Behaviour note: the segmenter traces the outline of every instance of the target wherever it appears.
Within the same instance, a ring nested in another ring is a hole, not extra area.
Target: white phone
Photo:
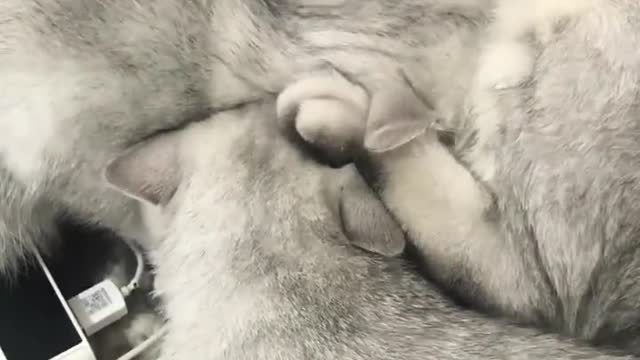
[[[9,282],[0,279],[0,360],[97,360],[86,337],[62,295],[47,266],[40,255],[36,254],[37,265],[25,270],[15,281]]]

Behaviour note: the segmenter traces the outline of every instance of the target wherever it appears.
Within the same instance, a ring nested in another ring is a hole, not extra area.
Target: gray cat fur
[[[381,207],[367,218],[351,212],[354,207],[368,208],[379,203],[352,166],[336,170],[322,166],[300,151],[291,140],[277,133],[274,102],[265,102],[218,114],[182,130],[154,138],[117,158],[107,168],[106,179],[125,194],[140,200],[149,237],[147,243],[152,262],[156,265],[156,288],[165,305],[168,332],[163,342],[160,359],[228,360],[243,359],[351,359],[409,360],[489,359],[614,359],[618,357],[534,330],[514,326],[457,307],[427,282],[402,258],[383,257],[351,247],[350,234],[380,237],[376,223],[389,221],[387,212]]]
[[[535,34],[528,34],[524,39],[532,49],[535,59],[530,78],[507,87],[488,89],[489,98],[470,93],[458,133],[457,147],[452,154],[438,143],[432,131],[404,147],[381,154],[373,154],[361,164],[376,180],[385,203],[403,225],[424,257],[428,272],[446,288],[480,308],[541,325],[599,344],[614,345],[640,354],[640,189],[640,95],[640,4],[627,0],[573,1],[584,7],[580,11],[553,24],[554,31],[544,42]]]
[[[0,3],[0,218],[0,274],[14,271],[25,254],[37,246],[46,251],[55,235],[55,220],[61,216],[71,216],[77,220],[110,228],[123,236],[136,237],[130,226],[136,221],[131,202],[100,183],[100,171],[113,155],[158,132],[176,128],[200,119],[214,110],[229,107],[282,90],[287,83],[308,70],[330,64],[375,89],[396,76],[398,63],[403,63],[406,72],[414,71],[422,87],[439,89],[446,94],[455,93],[458,86],[447,81],[446,74],[467,70],[454,60],[433,72],[422,70],[425,65],[441,63],[453,47],[458,52],[474,43],[475,28],[486,20],[487,0],[326,1],[168,0],[132,1],[126,0],[5,0]]]

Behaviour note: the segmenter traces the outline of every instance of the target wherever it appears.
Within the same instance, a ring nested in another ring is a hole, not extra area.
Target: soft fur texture
[[[497,63],[481,52],[475,83],[468,97],[454,157],[430,132],[402,148],[368,157],[368,166],[376,175],[382,198],[407,230],[425,258],[429,273],[460,297],[483,308],[552,327],[598,344],[614,345],[640,354],[639,250],[640,246],[640,170],[638,166],[640,125],[638,121],[640,66],[640,4],[630,0],[596,0],[561,2],[528,2],[533,5],[497,12],[496,24],[524,24],[499,35],[489,32],[486,51],[490,53],[506,38],[528,44],[531,55],[506,52]],[[519,10],[525,12],[517,22],[500,16],[516,16]],[[552,31],[540,35],[539,27],[551,24]],[[535,18],[534,23],[521,20]],[[512,78],[506,86],[503,79]]]
[[[162,345],[160,359],[223,359],[228,360],[307,359],[394,360],[421,359],[617,359],[613,356],[528,329],[516,327],[460,309],[444,297],[399,258],[383,258],[350,246],[353,234],[380,236],[375,223],[385,223],[389,215],[383,209],[366,217],[352,216],[352,205],[372,207],[378,202],[352,167],[336,170],[321,166],[300,152],[290,140],[278,134],[275,128],[275,105],[269,102],[219,114],[181,131],[156,138],[116,159],[107,169],[106,178],[126,195],[141,199],[149,232],[149,251],[157,270],[156,287],[166,307],[168,333]],[[154,174],[180,174],[176,176],[158,176]],[[136,171],[152,168],[158,172]],[[346,186],[361,192],[345,191]]]
[[[43,240],[53,238],[54,219],[61,214],[70,215],[80,221],[99,224],[132,238],[131,224],[137,222],[132,211],[132,202],[108,189],[99,180],[100,169],[117,153],[153,134],[198,120],[212,111],[281,91],[291,81],[313,69],[338,69],[364,84],[384,100],[388,84],[397,81],[399,68],[416,82],[418,88],[436,91],[444,98],[443,112],[457,107],[465,81],[451,81],[453,74],[469,71],[464,54],[475,45],[475,29],[485,23],[490,0],[406,0],[401,2],[381,0],[312,1],[304,0],[273,1],[245,0],[212,1],[184,0],[117,1],[113,0],[4,0],[0,5],[0,198],[0,273],[15,269],[23,253],[36,245],[46,250]]]

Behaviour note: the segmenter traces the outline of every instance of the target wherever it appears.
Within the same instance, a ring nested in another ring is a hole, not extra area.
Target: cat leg
[[[484,309],[528,319],[535,319],[539,314],[534,310],[540,306],[553,306],[540,298],[538,288],[543,281],[535,265],[527,261],[522,245],[504,237],[495,218],[492,198],[488,191],[471,174],[439,141],[435,132],[429,132],[399,148],[385,153],[369,154],[357,165],[378,191],[383,202],[400,223],[423,260],[427,273],[454,294]]]
[[[430,271],[439,280],[451,287],[456,286],[459,293],[483,293],[485,298],[501,292],[505,289],[493,289],[506,269],[516,267],[516,260],[501,256],[499,235],[494,223],[487,220],[487,213],[491,206],[491,197],[439,142],[435,131],[427,131],[404,146],[387,151],[370,152],[365,161],[358,161],[361,170],[366,167],[373,171],[361,171],[366,175],[376,174],[375,182],[383,201],[409,234],[420,253],[424,255]],[[344,144],[358,144],[364,146],[367,129],[363,125],[348,126],[343,124],[360,124],[368,121],[363,97],[352,84],[342,77],[322,75],[318,78],[310,77],[293,84],[282,93],[278,100],[278,113],[284,126],[294,126],[303,139],[327,153],[336,154],[336,148]],[[378,103],[372,101],[371,108],[377,103],[376,118],[382,119],[377,125],[399,121],[392,112],[393,108],[386,97],[377,96]],[[492,261],[476,265],[476,248],[506,262],[496,269],[491,267],[501,262]],[[306,101],[316,102],[325,106],[302,107]],[[508,303],[504,300],[486,300],[491,302]],[[514,288],[519,282],[515,277],[512,281]],[[290,114],[295,112],[296,117],[290,121]]]
[[[447,287],[467,298],[477,299],[488,307],[497,308],[509,307],[508,313],[528,312],[534,299],[532,290],[525,285],[533,283],[522,280],[534,272],[522,260],[517,246],[505,242],[494,222],[489,217],[492,204],[491,196],[451,154],[438,140],[436,131],[428,130],[409,143],[389,151],[371,152],[359,164],[365,175],[376,174],[373,182],[377,184],[382,200],[407,232],[420,253],[424,256],[429,273]],[[364,144],[367,130],[362,127],[352,127],[349,131],[340,133],[335,141],[329,136],[313,145],[345,143]],[[314,127],[337,129],[341,127],[321,122],[341,121],[340,118],[332,118],[333,112],[324,112],[319,108],[313,112]],[[341,116],[348,116],[351,102],[333,98],[333,107],[345,109]],[[284,93],[280,97],[279,106],[283,108],[297,97]],[[336,85],[330,82],[314,81],[314,85]],[[339,92],[319,88],[313,90],[320,94],[322,90],[332,94]],[[309,120],[300,113],[295,121],[302,122]],[[392,114],[381,108],[379,114]],[[365,117],[356,115],[359,122]],[[334,151],[330,146],[328,151]]]

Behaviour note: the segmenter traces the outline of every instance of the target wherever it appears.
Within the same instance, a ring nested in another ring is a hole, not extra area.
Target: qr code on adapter
[[[86,309],[88,315],[92,315],[103,309],[108,307],[112,305],[112,301],[107,291],[103,288],[99,288],[98,290],[80,299],[84,308]]]

